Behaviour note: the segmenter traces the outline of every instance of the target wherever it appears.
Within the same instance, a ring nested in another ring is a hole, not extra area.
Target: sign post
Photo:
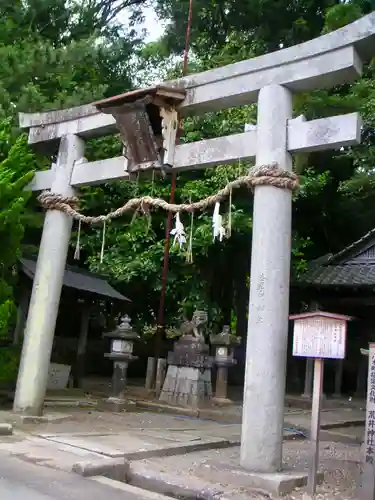
[[[311,496],[315,495],[317,483],[317,476],[319,453],[320,415],[323,389],[324,371],[324,359],[345,359],[347,325],[347,321],[351,320],[351,317],[319,311],[316,311],[290,316],[290,319],[295,321],[293,333],[293,355],[299,357],[314,358],[314,371],[312,409],[310,439],[311,445],[311,454],[308,473],[308,489]]]
[[[369,350],[361,350],[362,354],[368,355],[369,360],[368,363],[368,380],[367,391],[366,414],[366,422],[364,448],[364,457],[362,470],[361,493],[361,500],[375,500],[375,343],[369,343]]]

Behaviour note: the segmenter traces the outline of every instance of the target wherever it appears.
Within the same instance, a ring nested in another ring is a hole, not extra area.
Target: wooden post
[[[89,326],[91,305],[88,301],[83,301],[82,307],[81,320],[80,332],[78,342],[74,372],[74,387],[78,388],[82,387],[82,381],[85,374],[85,361],[87,342]]]
[[[311,432],[310,436],[311,448],[311,454],[308,472],[308,489],[311,496],[314,496],[316,492],[317,480],[317,475],[319,459],[319,445],[320,423],[320,417],[322,397],[324,373],[324,360],[319,358],[314,360],[313,400],[312,401]]]
[[[153,389],[153,377],[155,370],[156,358],[154,357],[148,357],[147,363],[146,376],[145,385],[145,389],[149,391]]]
[[[162,390],[166,374],[167,366],[167,360],[164,358],[159,358],[157,361],[156,377],[155,386],[155,393],[156,397],[159,397]]]

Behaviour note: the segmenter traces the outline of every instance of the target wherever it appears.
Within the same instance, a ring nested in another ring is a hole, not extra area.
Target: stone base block
[[[221,398],[215,397],[211,399],[212,403],[212,404],[220,406],[228,406],[233,405],[233,401],[227,398]]]
[[[169,365],[167,373],[159,400],[169,404],[196,408],[210,401],[212,397],[212,393],[211,372],[209,368],[202,371],[198,368]]]
[[[272,498],[287,495],[297,488],[301,488],[307,485],[307,473],[299,473],[295,471],[285,471],[278,473],[253,473],[247,472],[240,468],[223,466],[222,470],[209,468],[207,477],[201,478],[192,475],[187,479],[178,475],[151,469],[149,465],[146,466],[138,461],[131,463],[128,477],[130,484],[177,498],[198,498],[206,500],[215,498],[224,500],[244,498],[252,498],[258,493],[265,497]],[[318,484],[323,483],[323,474],[318,474]],[[243,490],[247,495],[239,496],[239,490]]]
[[[118,481],[126,481],[129,473],[129,462],[125,458],[119,457],[110,459],[106,457],[105,459],[101,459],[89,461],[83,461],[75,463],[72,468],[72,472],[73,472],[82,476],[87,477],[102,475]]]
[[[101,401],[100,401],[99,405],[98,405],[100,409],[107,411],[116,412],[116,413],[129,410],[131,406],[133,410],[135,406],[135,403],[132,403],[127,400],[119,398],[111,397],[108,398]]]
[[[288,494],[297,488],[303,487],[307,485],[307,473],[299,473],[295,471],[283,471],[276,473],[264,473],[246,472],[247,480],[247,487],[253,488],[256,490],[261,490],[271,494],[280,496]],[[322,472],[318,476],[318,484],[322,484],[324,476]],[[241,482],[244,483],[243,479]]]

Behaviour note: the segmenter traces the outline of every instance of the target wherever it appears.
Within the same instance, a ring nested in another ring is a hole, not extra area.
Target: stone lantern
[[[215,346],[216,350],[214,362],[217,366],[217,375],[214,402],[221,404],[228,404],[232,402],[227,397],[228,368],[237,363],[234,357],[234,347],[240,343],[240,337],[233,337],[230,333],[229,325],[225,325],[221,333],[217,334],[210,334],[210,343]]]
[[[129,362],[138,359],[133,354],[134,341],[140,338],[138,334],[133,329],[130,323],[130,318],[126,315],[121,318],[119,326],[114,331],[104,334],[103,337],[111,339],[111,348],[109,353],[105,353],[104,356],[112,360],[114,365],[113,372],[113,394],[106,402],[120,406],[125,404],[125,399],[124,395],[127,383],[127,373]]]

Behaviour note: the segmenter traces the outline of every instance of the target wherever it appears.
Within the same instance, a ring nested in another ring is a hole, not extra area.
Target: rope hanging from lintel
[[[298,176],[294,173],[280,168],[275,164],[257,166],[252,168],[247,175],[241,176],[230,182],[222,189],[215,194],[201,200],[195,202],[178,204],[168,202],[163,199],[146,196],[130,199],[121,207],[105,215],[95,216],[86,216],[78,211],[79,203],[79,199],[75,197],[68,197],[46,191],[42,192],[38,198],[39,203],[47,210],[58,210],[63,212],[70,216],[74,219],[87,224],[102,224],[116,218],[120,217],[128,212],[140,210],[146,212],[151,208],[157,209],[161,209],[168,212],[175,213],[203,211],[219,202],[223,201],[231,195],[232,190],[242,187],[254,188],[255,186],[268,185],[283,189],[295,190],[299,184]]]

